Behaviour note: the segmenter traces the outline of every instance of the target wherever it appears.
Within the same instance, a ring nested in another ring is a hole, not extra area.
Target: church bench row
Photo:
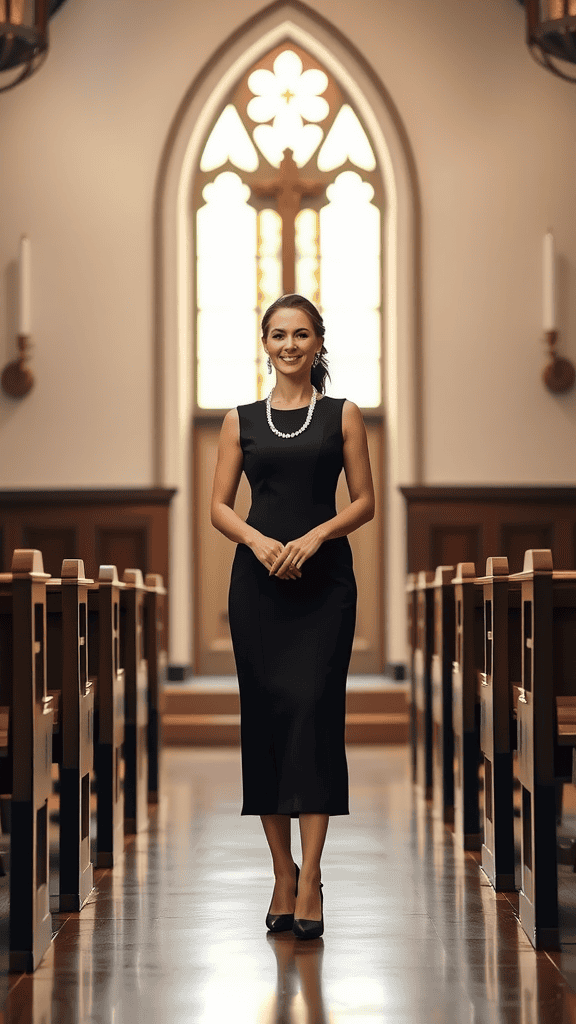
[[[456,567],[439,567],[435,573],[410,574],[407,581],[408,627],[412,696],[412,777],[446,823],[452,823],[465,848],[482,850],[482,867],[496,889],[514,889],[514,749],[518,748],[518,784],[520,788],[521,862],[520,920],[535,947],[555,948],[558,944],[557,854],[556,835],[557,796],[564,782],[571,781],[576,731],[576,572],[554,572],[550,550],[527,550],[523,572],[509,576],[506,558],[489,558],[484,578],[477,578],[473,563],[461,563]],[[478,766],[483,763],[483,807],[480,815]]]
[[[10,795],[10,970],[34,970],[51,942],[48,888],[48,797],[52,790],[51,762],[58,763],[60,788],[59,911],[80,911],[94,885],[90,841],[90,797],[96,768],[97,816],[96,866],[113,866],[123,850],[123,836],[147,827],[147,800],[158,800],[158,705],[166,662],[163,627],[164,590],[160,576],[148,575],[145,586],[139,570],[127,570],[121,583],[113,566],[102,566],[97,583],[85,578],[82,560],[64,560],[60,579],[54,580],[44,573],[40,551],[19,550],[14,553],[12,573],[0,575],[0,700],[3,711],[4,733],[0,772],[0,791]],[[124,788],[121,784],[122,754],[124,758]]]

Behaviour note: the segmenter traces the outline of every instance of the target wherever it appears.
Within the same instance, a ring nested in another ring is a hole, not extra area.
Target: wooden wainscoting
[[[400,488],[406,500],[407,530],[407,571],[432,570],[439,565],[455,565],[459,562],[473,561],[479,574],[483,574],[487,556],[507,556],[511,573],[522,571],[525,550],[533,548],[548,548],[552,550],[555,569],[570,569],[576,567],[576,487],[503,486],[421,486]]]
[[[42,552],[45,571],[59,578],[63,558],[83,558],[86,576],[97,579],[99,566],[103,564],[116,564],[121,579],[125,568],[140,568],[143,573],[152,572],[162,574],[165,586],[169,589],[169,523],[170,503],[176,490],[169,488],[115,488],[111,489],[31,490],[0,490],[0,571],[9,571],[14,548],[37,548]]]

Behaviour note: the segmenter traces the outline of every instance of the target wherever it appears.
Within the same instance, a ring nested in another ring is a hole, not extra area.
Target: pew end
[[[119,580],[116,566],[103,564],[99,568],[98,580],[88,588],[89,632],[89,662],[97,667],[98,683],[95,706],[94,765],[98,789],[97,816],[96,868],[112,868],[124,854],[124,816],[123,749],[125,734],[125,671],[121,663],[121,593],[127,586]]]
[[[455,610],[452,583],[455,566],[437,566],[433,583],[434,599],[434,636],[431,666],[432,694],[432,771],[433,807],[435,814],[448,824],[454,823],[454,734],[452,720],[452,670],[455,640]]]
[[[166,646],[166,592],[161,574],[148,573],[145,578],[146,593],[145,608],[145,640],[148,671],[148,803],[158,804],[159,800],[160,770],[160,752],[162,745],[162,717],[165,686],[168,668],[168,658]]]
[[[47,636],[48,676],[52,691],[59,691],[59,716],[60,733],[54,745],[53,760],[58,759],[60,796],[59,903],[60,912],[77,912],[82,909],[94,887],[90,832],[91,791],[94,774],[94,706],[96,685],[88,670],[88,588],[94,581],[85,577],[83,559],[63,559],[60,578],[47,581],[47,609],[48,625]]]
[[[414,658],[414,692],[416,735],[416,785],[426,800],[432,799],[432,708],[431,665],[434,631],[434,613],[433,588],[435,573],[428,571],[419,571],[416,582],[416,632]]]
[[[574,737],[574,707],[576,695],[574,664],[576,657],[576,571],[554,571],[551,550],[526,551],[523,571],[511,577],[521,584],[522,672],[518,704],[518,773],[521,786],[522,858],[522,882],[519,900],[521,925],[535,947],[557,949],[559,945],[558,902],[558,855],[556,825],[556,798],[558,783],[571,778],[569,749]]]
[[[126,569],[123,575],[124,588],[121,593],[121,613],[123,620],[122,637],[122,660],[125,670],[125,731],[124,754],[125,776],[124,796],[125,802],[125,834],[136,834],[148,828],[148,724],[149,720],[148,703],[148,663],[146,659],[146,589],[141,569]]]
[[[46,583],[50,576],[44,572],[41,552],[35,549],[15,549],[10,574],[3,574],[0,586],[0,632],[5,670],[2,688],[9,698],[1,703],[9,708],[8,740],[11,782],[9,971],[20,973],[35,970],[51,944],[52,926],[49,902],[49,867],[48,802],[51,792],[53,709],[46,685]],[[9,651],[8,663],[4,660]]]
[[[452,582],[455,606],[455,644],[452,671],[452,722],[454,737],[454,817],[455,831],[465,850],[480,850],[483,836],[480,818],[479,783],[480,749],[480,699],[479,684],[484,654],[483,633],[484,613],[482,589],[477,580],[475,564],[471,562],[458,563]]]
[[[520,672],[521,648],[520,621],[520,585],[510,582],[508,560],[503,556],[490,556],[486,563],[486,575],[477,581],[482,588],[484,613],[484,664],[480,692],[481,709],[480,744],[484,765],[483,836],[481,866],[496,891],[514,891],[516,866],[514,838],[514,751],[516,747],[515,709],[519,696]]]

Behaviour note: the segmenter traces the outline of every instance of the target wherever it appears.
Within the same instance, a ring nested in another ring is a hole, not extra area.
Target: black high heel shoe
[[[274,933],[289,930],[292,928],[294,921],[294,914],[273,915],[269,911],[266,917],[266,925],[269,931]],[[298,894],[299,867],[295,864],[296,879],[295,896]]]
[[[321,920],[301,919],[294,918],[292,930],[295,936],[300,939],[312,939],[320,937],[324,931],[322,883],[319,883],[321,903]]]

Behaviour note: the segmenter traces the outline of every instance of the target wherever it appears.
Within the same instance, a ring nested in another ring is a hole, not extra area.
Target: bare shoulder
[[[228,443],[240,445],[240,426],[238,410],[235,406],[229,410],[225,415],[222,424],[221,438]]]
[[[342,411],[342,427],[343,439],[346,440],[348,436],[352,436],[360,431],[361,432],[365,429],[362,415],[360,409],[356,403],[345,398]]]

